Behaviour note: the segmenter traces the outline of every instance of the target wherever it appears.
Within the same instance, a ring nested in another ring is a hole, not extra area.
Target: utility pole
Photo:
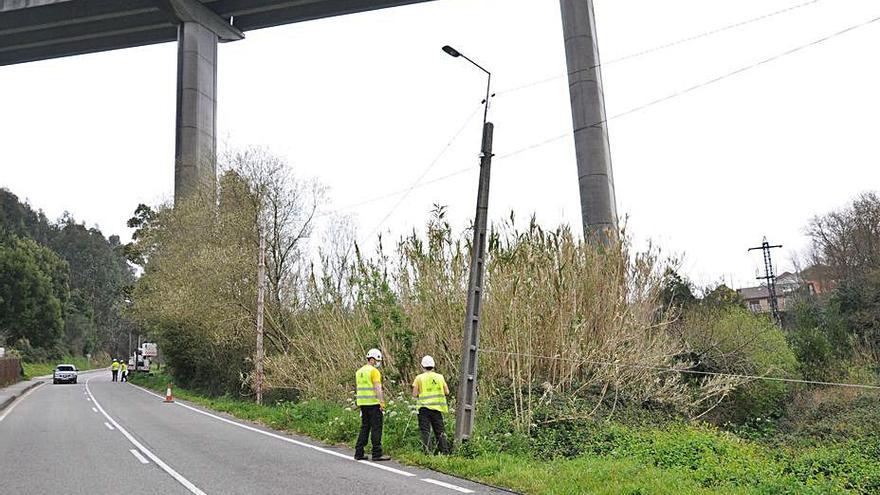
[[[771,254],[771,249],[783,247],[780,245],[770,245],[765,236],[761,246],[757,247],[749,248],[748,251],[758,250],[762,249],[765,267],[765,276],[755,278],[759,280],[765,280],[767,285],[772,315],[774,320],[777,325],[781,325],[781,316],[779,311],[775,285],[775,275],[772,263]]]
[[[264,352],[263,338],[264,310],[265,274],[265,237],[261,225],[259,228],[259,257],[257,279],[257,288],[256,329],[257,331],[256,346],[255,381],[256,402],[262,405],[263,393],[263,384],[264,372],[263,368]]]
[[[481,319],[484,266],[492,151],[492,145],[494,125],[490,122],[485,122],[483,129],[481,160],[476,212],[475,217],[467,300],[458,395],[458,406],[456,412],[455,441],[459,443],[470,438],[472,432],[475,412],[479,334]]]
[[[448,45],[443,47],[443,51],[453,57],[462,57],[488,75],[487,82],[482,133],[480,172],[475,216],[466,310],[463,333],[462,352],[457,400],[455,431],[455,442],[459,444],[469,439],[472,433],[475,413],[479,335],[481,318],[486,236],[494,125],[487,121],[491,87],[491,72]]]

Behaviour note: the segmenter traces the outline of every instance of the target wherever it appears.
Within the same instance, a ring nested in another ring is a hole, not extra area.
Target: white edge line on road
[[[115,421],[101,406],[91,392],[89,386],[89,382],[94,377],[90,377],[86,382],[85,386],[94,404],[99,408],[101,412],[117,429],[121,433],[141,452],[151,459],[157,465],[192,493],[196,495],[206,495],[205,493],[185,478],[145,447],[126,430]]]
[[[142,464],[147,464],[150,462],[145,458],[135,449],[130,449],[130,451],[134,457],[135,456]]]
[[[420,480],[422,481],[450,489],[463,493],[476,493],[472,490],[468,489],[452,484],[436,480],[429,478],[424,478]]]
[[[106,422],[104,422],[104,424],[110,431],[114,430],[114,427],[108,423]]]
[[[22,401],[35,390],[41,386],[44,382],[40,382],[40,384],[36,385],[29,390],[24,394],[18,398],[12,403],[8,406],[4,412],[0,413],[0,422],[2,422],[21,401]]]
[[[269,432],[219,416],[215,415],[194,407],[176,401],[175,404],[193,411],[229,424],[290,443],[315,450],[347,460],[354,460],[353,458],[345,454],[303,442],[298,441],[288,437]],[[369,461],[359,461],[359,462],[371,467],[383,470],[407,477],[414,477],[414,474],[401,470]],[[135,387],[151,395],[164,400],[162,396],[154,393],[139,386]]]

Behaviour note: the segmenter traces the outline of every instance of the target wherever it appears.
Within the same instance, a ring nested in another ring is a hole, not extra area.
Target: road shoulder
[[[0,389],[0,412],[1,412],[11,405],[14,401],[28,392],[28,391],[44,382],[43,380],[33,379],[31,380],[21,381]]]

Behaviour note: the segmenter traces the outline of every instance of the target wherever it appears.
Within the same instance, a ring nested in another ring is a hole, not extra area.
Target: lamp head
[[[462,54],[455,49],[448,45],[446,45],[442,47],[442,50],[452,57],[460,57],[461,55]]]

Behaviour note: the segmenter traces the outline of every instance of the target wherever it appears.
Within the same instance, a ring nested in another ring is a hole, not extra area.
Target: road
[[[161,397],[131,384],[110,382],[108,373],[81,374],[78,385],[39,385],[0,414],[0,492],[13,494],[109,494],[135,491],[140,494],[316,494],[453,495],[457,493],[502,493],[492,488],[434,472],[388,463],[353,461],[351,451],[325,446],[306,438],[281,433],[182,403],[164,404]]]

